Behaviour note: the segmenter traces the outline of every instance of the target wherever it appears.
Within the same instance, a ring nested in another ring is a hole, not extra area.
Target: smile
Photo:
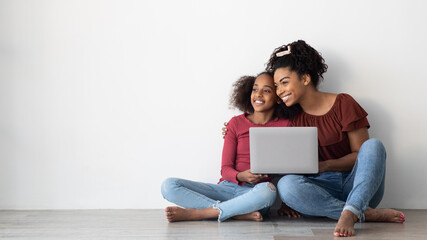
[[[289,94],[281,98],[283,102],[286,102],[291,94]]]

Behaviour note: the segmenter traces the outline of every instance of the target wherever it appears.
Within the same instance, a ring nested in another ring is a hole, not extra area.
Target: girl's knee
[[[171,194],[172,193],[173,193],[176,188],[179,184],[179,179],[177,178],[168,178],[162,183],[161,187],[161,191],[162,195],[165,199],[169,199]]]
[[[268,202],[270,206],[271,205],[273,204],[276,198],[277,192],[276,187],[270,182],[263,182],[265,183],[260,183],[255,186],[256,190],[257,188],[258,193],[257,195],[263,198],[263,201]]]

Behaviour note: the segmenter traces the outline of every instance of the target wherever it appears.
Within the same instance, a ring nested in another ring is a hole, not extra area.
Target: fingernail
[[[399,216],[401,217],[399,218],[402,218],[403,220],[404,216],[403,214]]]

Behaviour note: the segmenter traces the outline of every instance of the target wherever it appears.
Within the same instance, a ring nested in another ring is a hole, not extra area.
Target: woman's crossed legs
[[[380,202],[384,192],[385,166],[385,150],[381,142],[375,139],[370,139],[363,144],[359,152],[357,161],[351,173],[331,172],[327,172],[317,175],[288,175],[283,177],[278,184],[279,193],[282,201],[295,210],[305,215],[312,216],[320,216],[329,218],[339,220],[334,232],[334,236],[350,236],[354,235],[354,225],[356,221],[370,221],[397,222],[401,223],[405,221],[403,213],[392,209],[374,209]]]

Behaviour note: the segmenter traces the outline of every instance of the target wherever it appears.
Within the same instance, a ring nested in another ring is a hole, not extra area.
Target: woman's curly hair
[[[262,76],[260,75],[266,74],[272,77],[272,73],[268,72],[263,72],[255,76],[243,76],[238,79],[233,85],[233,90],[232,94],[230,98],[230,105],[234,108],[236,108],[241,111],[246,113],[253,114],[254,110],[251,101],[251,96],[253,88],[254,83],[257,77]],[[280,118],[290,119],[301,110],[298,104],[296,106],[288,107],[278,98],[278,104],[276,105],[274,115]]]
[[[324,60],[320,53],[312,47],[302,40],[298,40],[289,44],[276,48],[272,54],[266,66],[266,71],[273,73],[279,68],[284,68],[289,67],[291,71],[297,72],[299,76],[306,74],[309,74],[314,87],[318,88],[319,81],[323,79],[323,75],[327,70],[328,66],[326,65]],[[283,56],[279,57],[275,54],[290,49],[291,53]]]

